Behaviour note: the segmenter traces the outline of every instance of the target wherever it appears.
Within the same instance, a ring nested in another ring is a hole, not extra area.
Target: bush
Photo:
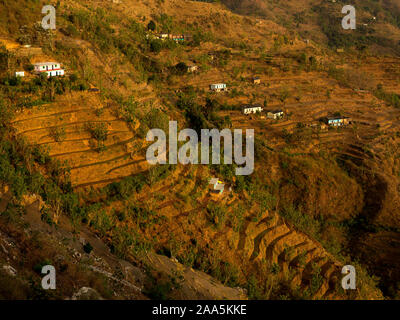
[[[226,209],[213,203],[210,203],[207,207],[207,214],[209,221],[219,228],[220,227],[225,223],[226,215]]]
[[[111,198],[126,199],[134,193],[138,192],[144,187],[147,178],[143,175],[139,174],[139,175],[127,177],[118,182],[114,182],[105,187],[105,191],[107,195]]]
[[[107,127],[105,123],[90,123],[87,125],[87,129],[93,138],[99,142],[103,142],[107,139],[108,133]]]
[[[83,248],[84,252],[88,254],[90,254],[91,253],[93,249],[92,245],[88,242],[83,246]]]
[[[150,288],[145,289],[145,293],[150,299],[157,300],[167,300],[173,288],[173,284],[169,281],[158,281],[155,279],[153,279],[152,283],[150,287]]]
[[[21,85],[22,81],[22,78],[20,77],[13,76],[5,78],[4,78],[1,83],[7,86],[17,86]]]
[[[254,275],[251,275],[248,280],[246,287],[248,294],[249,299],[254,300],[260,300],[264,299],[263,291],[260,287],[258,282]]]
[[[124,259],[128,253],[129,252],[129,248],[135,243],[135,231],[130,229],[126,226],[122,227],[117,227],[113,230],[112,235],[112,246],[111,251],[115,254],[120,258]]]
[[[393,93],[389,93],[384,90],[382,86],[383,85],[378,85],[376,91],[375,89],[374,94],[377,98],[382,100],[386,102],[387,104],[397,108],[400,108],[400,95]]]
[[[154,108],[153,108],[144,116],[143,121],[143,122],[149,129],[158,128],[164,130],[164,132],[168,132],[169,128],[169,121],[168,117],[165,113],[158,109]]]
[[[106,236],[109,231],[114,227],[114,223],[113,222],[104,210],[100,210],[93,214],[93,216],[91,219],[90,224],[95,230],[99,232],[101,236]]]
[[[56,142],[60,142],[64,140],[66,136],[65,128],[63,127],[52,127],[50,131],[50,135],[54,138]]]
[[[70,24],[69,24],[65,30],[64,30],[66,34],[72,37],[77,37],[79,36],[79,32],[75,27],[74,25]]]
[[[154,21],[152,20],[148,23],[147,28],[147,29],[151,31],[155,31],[156,27],[156,25]]]
[[[32,72],[34,69],[34,65],[30,64],[26,64],[25,66],[24,64],[24,70],[30,72]]]
[[[150,43],[150,50],[153,52],[158,54],[162,49],[163,47],[163,42],[162,44],[161,40],[152,40]]]
[[[181,62],[177,64],[174,68],[174,73],[178,75],[183,75],[187,73],[188,67],[184,62]]]

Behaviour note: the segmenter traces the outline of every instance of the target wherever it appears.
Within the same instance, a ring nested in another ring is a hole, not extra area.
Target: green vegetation
[[[108,133],[107,125],[104,123],[95,123],[91,122],[86,125],[86,130],[90,133],[91,137],[97,141],[96,151],[101,151],[105,149],[106,148],[104,143],[107,139]]]
[[[212,203],[208,205],[207,210],[207,214],[210,221],[211,222],[218,228],[219,228],[225,224],[226,214],[226,209],[222,207],[215,204]]]
[[[102,142],[106,141],[108,133],[107,127],[105,123],[89,123],[87,127],[87,129],[91,135],[93,139],[97,140],[98,142]]]
[[[88,242],[83,246],[83,248],[84,252],[88,254],[90,254],[91,253],[93,249],[92,245]]]
[[[64,140],[66,136],[65,128],[63,127],[52,127],[50,130],[50,134],[54,139],[56,142],[60,142]]]
[[[221,130],[225,128],[230,127],[231,122],[229,117],[221,117],[216,114],[216,111],[221,107],[219,103],[215,100],[207,98],[204,106],[198,105],[196,101],[196,94],[191,87],[186,92],[180,93],[178,96],[177,107],[185,112],[185,116],[191,128],[195,130],[200,134],[201,129],[212,129],[217,128]]]
[[[400,108],[400,95],[393,93],[389,93],[384,90],[382,86],[383,85],[378,85],[377,89],[374,91],[374,95],[379,99],[383,100],[384,101],[389,105],[398,108]]]

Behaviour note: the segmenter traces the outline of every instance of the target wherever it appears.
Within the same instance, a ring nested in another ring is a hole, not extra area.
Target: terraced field
[[[71,168],[71,179],[74,187],[79,188],[95,186],[97,187],[118,180],[123,177],[146,170],[146,161],[140,154],[141,145],[135,145],[135,128],[129,128],[125,121],[117,118],[111,107],[103,106],[96,94],[84,93],[63,97],[55,103],[27,110],[17,116],[12,123],[19,135],[24,135],[32,145],[38,145],[48,148],[51,157],[60,161]],[[107,138],[104,142],[104,150],[97,151],[97,142],[88,128],[89,124],[95,126],[99,124],[104,125],[107,132]],[[83,105],[91,107],[81,107]]]
[[[266,212],[259,222],[254,222],[248,218],[243,229],[240,234],[240,238],[237,244],[237,250],[255,265],[255,271],[261,263],[267,262],[272,266],[279,266],[279,277],[286,278],[290,283],[293,288],[300,288],[301,291],[309,290],[311,297],[318,299],[324,298],[331,299],[337,297],[337,293],[334,293],[340,277],[341,268],[339,263],[332,258],[321,246],[306,235],[298,231],[277,214],[273,212]],[[312,282],[318,277],[318,282],[316,285]]]
[[[213,198],[207,193],[208,185],[200,182],[210,176],[207,166],[197,166],[178,166],[169,179],[159,182],[149,190],[145,189],[136,196],[136,202],[146,206],[156,211],[158,215],[164,217],[164,222],[151,228],[151,235],[157,235],[158,245],[167,245],[172,238],[181,243],[189,243],[191,238],[195,236],[200,246],[209,243],[217,243],[221,258],[231,262],[238,266],[243,277],[247,277],[252,274],[261,278],[265,277],[263,265],[267,265],[278,269],[277,277],[288,282],[293,289],[308,293],[311,299],[332,299],[339,298],[337,287],[341,278],[341,264],[332,257],[322,246],[307,235],[299,231],[274,211],[265,212],[255,222],[252,211],[247,212],[242,228],[238,232],[226,225],[219,229],[213,228],[207,216],[207,207],[212,203],[217,203],[227,208],[227,215],[233,212],[235,208],[242,200],[229,191],[229,184],[222,198]]]

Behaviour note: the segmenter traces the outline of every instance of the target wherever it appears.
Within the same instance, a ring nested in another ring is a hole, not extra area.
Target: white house
[[[263,110],[263,108],[259,105],[245,105],[243,106],[242,107],[242,111],[244,115],[260,112],[264,111]]]
[[[46,72],[48,76],[48,77],[57,76],[63,76],[64,74],[64,69],[61,69],[61,67],[60,63],[56,62],[40,62],[42,63],[38,63],[34,64],[34,70],[36,74],[40,74]]]
[[[210,90],[213,91],[218,92],[223,91],[227,91],[227,87],[226,84],[222,83],[218,83],[220,84],[211,84],[210,86]]]
[[[337,116],[339,117],[333,117],[327,118],[326,122],[329,126],[338,127],[349,125],[351,122],[351,118],[342,116]]]
[[[256,76],[252,78],[253,84],[260,84],[261,82],[261,81],[260,77]]]
[[[285,113],[281,110],[273,110],[275,111],[270,111],[267,113],[267,117],[270,119],[279,119],[283,118],[284,114]]]
[[[192,73],[198,71],[198,66],[196,65],[189,65],[187,71],[189,72],[187,73]]]
[[[18,71],[20,72],[15,72],[15,77],[24,77],[25,75],[24,76],[24,71]]]
[[[159,34],[158,38],[161,40],[165,40],[169,38],[169,34],[167,33],[163,33]]]
[[[211,178],[209,182],[210,185],[212,185],[211,193],[217,194],[221,195],[224,191],[225,184],[222,182],[217,178]]]

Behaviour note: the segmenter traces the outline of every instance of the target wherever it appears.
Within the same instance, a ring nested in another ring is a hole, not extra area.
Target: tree
[[[206,103],[204,109],[204,113],[206,118],[208,119],[213,112],[218,109],[218,102],[216,100],[208,98],[206,98]]]
[[[9,54],[5,47],[2,44],[0,47],[0,71],[7,71],[9,67]]]
[[[187,73],[188,67],[184,62],[182,62],[178,63],[175,67],[174,66],[176,74],[181,75],[183,75]]]
[[[154,21],[152,20],[148,23],[147,28],[147,29],[151,31],[155,31],[156,27],[156,25]]]
[[[162,48],[162,44],[160,40],[153,40],[152,42],[151,40],[150,46],[150,50],[155,53],[159,53],[160,52]]]
[[[289,97],[289,92],[287,88],[283,88],[280,93],[280,94],[279,98],[282,103],[286,103],[285,102]]]

